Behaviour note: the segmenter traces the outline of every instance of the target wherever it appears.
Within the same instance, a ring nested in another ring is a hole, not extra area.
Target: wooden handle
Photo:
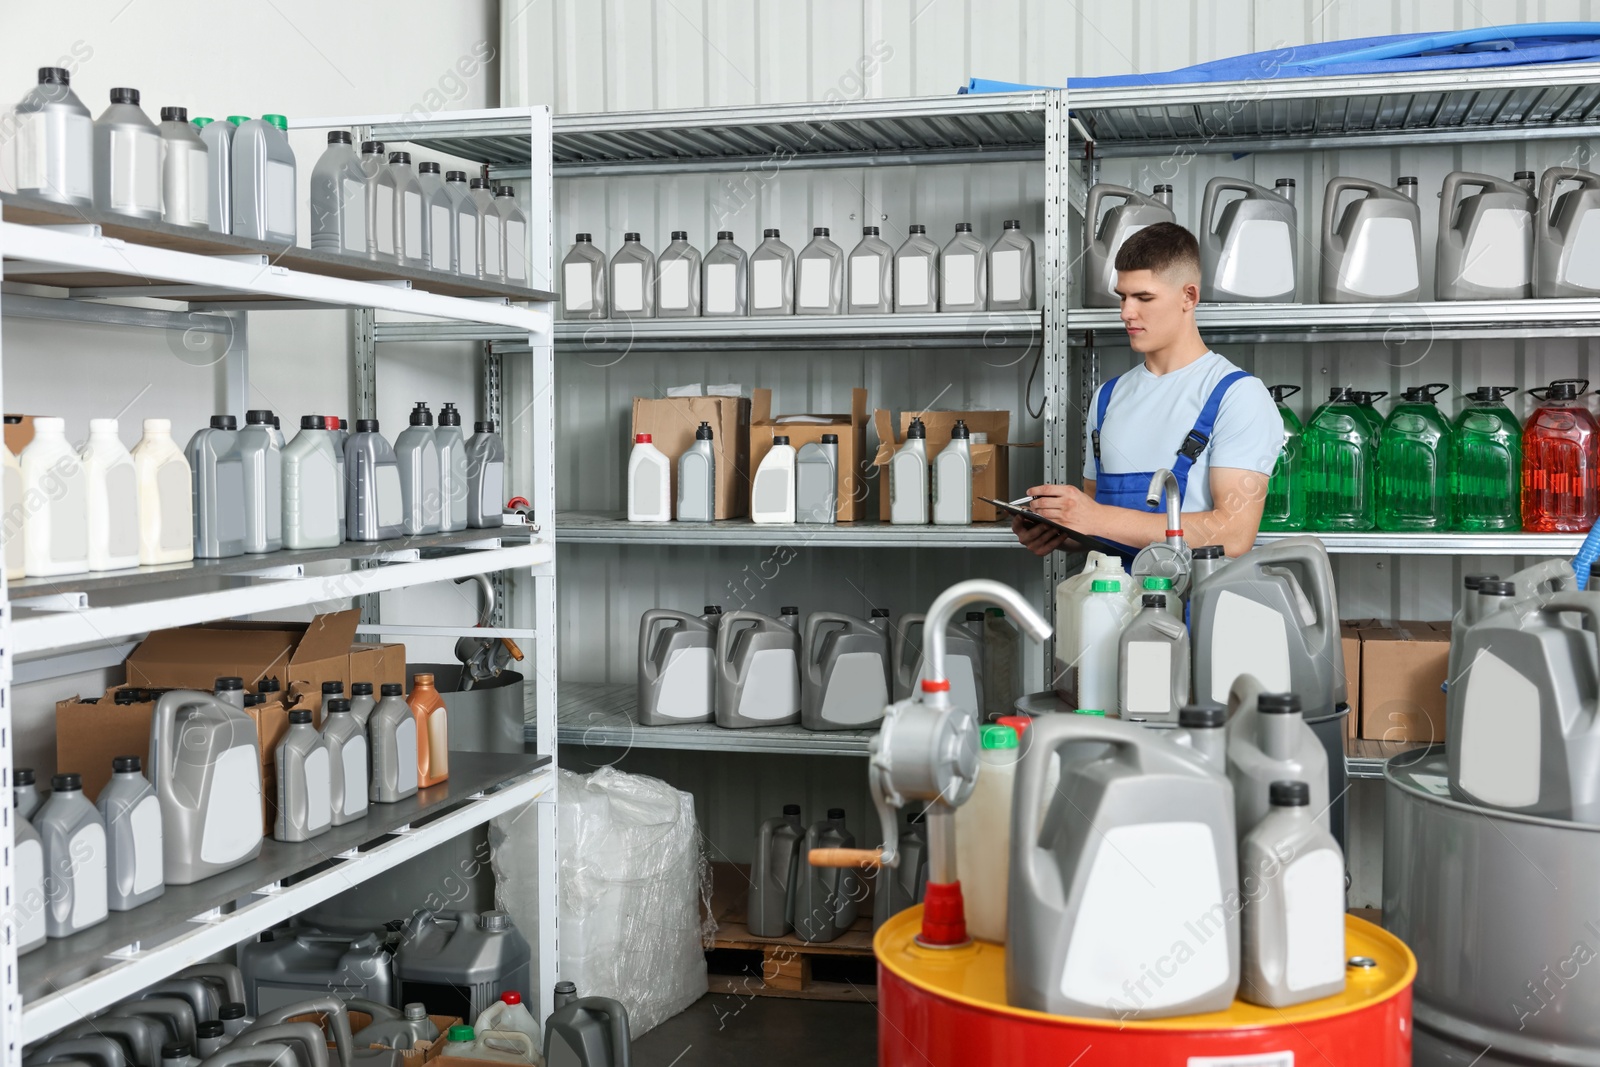
[[[816,848],[808,851],[808,861],[812,867],[837,868],[876,868],[880,866],[881,852],[877,850],[841,848]]]
[[[524,659],[524,655],[515,641],[509,638],[502,637],[501,640],[504,647],[514,660],[520,662]]]

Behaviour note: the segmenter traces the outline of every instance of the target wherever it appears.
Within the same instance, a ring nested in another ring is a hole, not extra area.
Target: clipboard
[[[1048,526],[1067,535],[1084,548],[1093,549],[1125,559],[1129,554],[1127,549],[1095,537],[1082,533],[1046,517],[1008,502],[979,496],[979,499],[994,506],[1001,511],[1021,518],[1031,524]]]

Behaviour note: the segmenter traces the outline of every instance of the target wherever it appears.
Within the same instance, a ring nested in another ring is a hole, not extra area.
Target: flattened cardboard
[[[824,434],[836,434],[838,438],[837,503],[836,518],[838,522],[855,521],[866,516],[866,497],[871,488],[862,466],[866,463],[866,415],[867,391],[861,387],[852,389],[851,411],[847,414],[798,413],[774,416],[771,409],[771,389],[753,389],[752,412],[749,436],[749,467],[751,480],[771,448],[773,436],[786,435],[797,452],[808,443],[820,443]],[[802,415],[826,422],[782,422]]]
[[[652,444],[670,460],[672,508],[676,508],[679,458],[694,444],[696,430],[702,421],[710,423],[713,435],[712,444],[715,457],[715,519],[743,517],[748,514],[748,496],[751,470],[749,448],[752,402],[750,398],[709,396],[699,397],[634,398],[632,414],[632,434],[647,433],[652,435]]]
[[[1011,499],[1009,462],[1011,449],[1041,447],[1037,444],[1013,444],[1009,442],[1010,411],[902,411],[896,432],[891,411],[877,408],[874,412],[874,425],[880,441],[874,463],[879,469],[879,519],[886,522],[890,520],[890,499],[887,483],[889,461],[902,444],[913,417],[921,417],[925,428],[929,463],[949,443],[951,430],[958,419],[965,422],[969,432],[987,434],[987,443],[970,445],[973,467],[972,521],[977,522],[996,521],[1000,516],[997,508],[980,498]]]
[[[1448,670],[1449,624],[1403,621],[1361,630],[1361,738],[1399,743],[1433,743],[1445,740],[1445,695],[1441,688]]]
[[[369,682],[373,685],[374,696],[379,695],[381,685],[385,683],[406,684],[406,650],[404,644],[392,643],[356,643],[351,645],[348,658],[349,662],[348,678],[350,683]]]

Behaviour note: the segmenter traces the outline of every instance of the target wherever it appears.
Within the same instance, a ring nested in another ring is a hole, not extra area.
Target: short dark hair
[[[1127,239],[1120,247],[1115,258],[1115,269],[1119,271],[1147,270],[1164,274],[1191,274],[1197,283],[1202,269],[1197,240],[1189,230],[1175,223],[1163,222],[1144,228]]]

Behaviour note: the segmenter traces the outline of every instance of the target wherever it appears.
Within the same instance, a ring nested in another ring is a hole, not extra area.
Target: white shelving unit
[[[336,548],[7,583],[0,618],[0,779],[9,787],[12,764],[12,680],[44,678],[119,662],[131,639],[153,630],[341,599],[366,598],[369,625],[374,593],[477,574],[493,573],[514,592],[511,624],[534,634],[531,685],[536,740],[534,755],[457,754],[449,782],[300,846],[267,841],[258,859],[192,886],[170,887],[160,900],[17,958],[12,925],[15,889],[10,862],[0,866],[0,900],[5,906],[5,937],[0,939],[0,1050],[5,1067],[20,1064],[22,1047],[128,995],[517,807],[536,803],[543,876],[538,886],[537,981],[545,1014],[557,976],[554,789],[555,725],[553,410],[550,394],[553,295],[541,289],[486,283],[116,217],[8,195],[0,199],[0,253],[4,280],[51,288],[0,294],[0,315],[232,334],[224,368],[226,409],[242,417],[250,378],[242,310],[354,308],[369,322],[375,310],[450,325],[430,338],[450,339],[451,328],[516,338],[525,347],[534,395],[508,440],[508,481],[530,499],[532,525],[343,545]],[[549,279],[549,177],[526,186],[535,285]],[[549,157],[550,111],[520,108],[501,125],[536,159]],[[372,417],[375,366],[369,347],[358,353],[358,417]],[[409,120],[385,135],[398,142],[453,120]],[[0,809],[0,851],[9,857],[13,836],[11,808]],[[175,301],[171,311],[115,303],[122,296]],[[298,122],[372,128],[400,117]],[[497,381],[485,416],[501,422]]]

